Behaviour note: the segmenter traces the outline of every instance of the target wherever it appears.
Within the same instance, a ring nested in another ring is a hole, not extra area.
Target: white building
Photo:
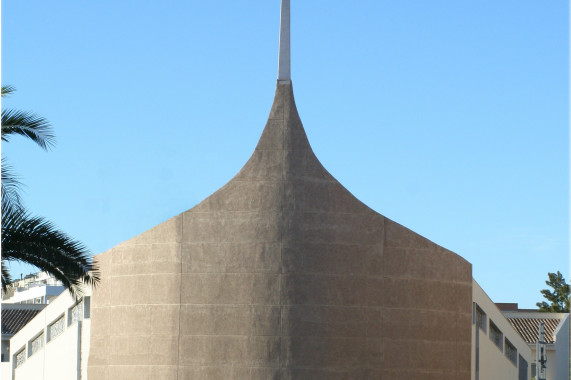
[[[43,309],[47,305],[43,304],[8,304],[2,303],[1,323],[2,328],[1,335],[1,362],[10,362],[10,339]]]
[[[61,282],[45,272],[38,272],[12,283],[8,291],[3,298],[3,303],[43,304],[46,304],[63,292],[65,288]]]
[[[472,380],[529,380],[531,375],[531,365],[534,357],[529,346],[478,284],[473,280],[472,292],[473,296],[472,358]]]
[[[90,299],[91,291],[87,290],[82,298],[76,300],[66,291],[53,300],[10,339],[9,357],[11,361],[2,363],[2,380],[20,380],[49,379],[68,380],[87,379],[87,359],[89,355],[90,335]]]
[[[567,380],[571,377],[570,364],[570,352],[569,350],[570,346],[569,313],[567,313],[563,318],[554,332],[555,337],[556,363],[556,372],[557,380]]]
[[[546,372],[547,380],[569,380],[569,313],[558,313],[540,312],[536,310],[524,310],[518,309],[517,304],[500,304],[502,312],[515,329],[524,339],[532,352],[533,360],[531,364],[532,370],[531,377],[534,378],[536,365],[535,361],[536,349],[536,344],[538,337],[539,324],[544,323],[544,338],[546,342],[547,364]]]

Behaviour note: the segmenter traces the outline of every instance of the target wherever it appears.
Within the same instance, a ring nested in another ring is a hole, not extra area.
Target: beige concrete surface
[[[279,85],[265,130],[251,158],[231,181],[199,205],[98,256],[102,273],[102,285],[93,293],[91,354],[89,364],[89,379],[329,379],[469,379],[472,299],[471,265],[462,258],[373,211],[354,197],[325,170],[313,153],[296,110],[291,83]]]

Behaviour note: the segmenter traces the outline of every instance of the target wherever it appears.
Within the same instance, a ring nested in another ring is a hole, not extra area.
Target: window
[[[517,350],[510,341],[506,338],[505,339],[505,355],[516,367],[517,365]]]
[[[64,315],[61,315],[60,318],[59,318],[48,327],[48,341],[51,341],[63,333],[65,325],[65,322]]]
[[[41,334],[40,334],[35,338],[29,342],[29,356],[31,356],[43,348],[44,344],[44,335],[43,330]]]
[[[15,356],[15,366],[16,368],[20,366],[24,363],[26,359],[25,348],[22,348]]]
[[[476,326],[483,330],[485,333],[486,331],[486,315],[484,311],[476,304],[475,305],[475,309],[474,314],[475,312],[475,318],[474,318]]]
[[[85,319],[90,319],[90,311],[91,307],[90,306],[91,302],[90,301],[91,297],[89,296],[83,298],[83,305],[84,303],[83,310],[84,308],[83,314],[84,312],[83,317]]]
[[[518,376],[518,380],[528,380],[527,378],[528,364],[526,360],[520,355],[519,356],[519,361]],[[534,376],[533,372],[531,376]]]
[[[495,344],[499,349],[503,351],[503,335],[499,328],[495,325],[491,319],[490,320],[490,327],[489,336],[490,338]]]
[[[83,319],[83,301],[81,301],[69,310],[69,325],[70,325],[78,321],[84,320]]]

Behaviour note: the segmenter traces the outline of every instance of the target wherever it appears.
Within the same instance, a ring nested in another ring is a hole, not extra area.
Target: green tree
[[[565,279],[561,273],[558,270],[557,273],[548,273],[549,280],[545,283],[554,290],[552,292],[548,289],[541,290],[541,293],[550,303],[543,301],[535,304],[539,307],[539,311],[546,312],[563,312],[568,313],[570,309],[569,299],[570,295],[570,285],[566,283]]]
[[[22,204],[19,192],[21,184],[4,157],[2,157],[1,178],[1,228],[2,260],[1,283],[4,290],[11,281],[11,277],[6,264],[11,261],[17,261],[32,264],[41,270],[49,273],[62,282],[70,291],[72,295],[77,296],[81,294],[81,287],[83,283],[94,286],[99,282],[99,271],[86,247],[57,229],[51,222],[41,217],[31,216]],[[47,150],[54,145],[55,139],[51,126],[47,120],[30,112],[15,110],[2,110],[1,117],[1,136],[2,142],[7,142],[16,134],[30,139],[43,149]],[[10,86],[2,86],[0,96],[4,97],[16,91]]]

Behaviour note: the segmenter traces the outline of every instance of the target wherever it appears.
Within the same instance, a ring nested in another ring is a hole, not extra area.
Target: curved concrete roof
[[[92,332],[89,372],[90,379],[139,378],[190,379],[378,379],[382,377],[470,379],[471,303],[471,265],[460,257],[380,215],[355,198],[325,170],[312,151],[297,112],[291,83],[278,83],[271,113],[254,153],[237,175],[226,185],[193,208],[98,256],[102,273],[102,286],[94,292],[92,306]]]

